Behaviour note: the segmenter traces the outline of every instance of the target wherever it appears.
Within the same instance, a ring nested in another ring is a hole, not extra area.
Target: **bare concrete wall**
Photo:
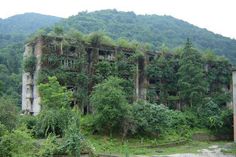
[[[33,99],[32,91],[33,89],[32,84],[32,75],[28,72],[23,72],[22,77],[22,111],[26,112],[24,113],[28,113],[32,112],[32,97]],[[25,50],[23,54],[23,58],[26,59],[26,58],[31,56],[33,53],[32,45],[27,44],[26,46],[25,44]]]
[[[40,97],[38,92],[37,83],[38,74],[41,66],[40,60],[42,53],[42,44],[43,46],[42,40],[38,39],[35,45],[33,44],[26,44],[25,46],[25,50],[23,55],[24,59],[31,56],[31,55],[35,55],[36,57],[36,69],[34,73],[32,74],[28,72],[23,71],[22,78],[22,111],[26,114],[32,114],[37,115],[40,111]]]

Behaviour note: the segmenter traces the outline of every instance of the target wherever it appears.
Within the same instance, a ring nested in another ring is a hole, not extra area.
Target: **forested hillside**
[[[17,15],[4,19],[1,19],[0,22],[0,34],[19,34],[28,35],[34,32],[40,28],[50,26],[61,20],[61,18],[52,16],[45,15],[34,13],[27,13],[23,14]]]
[[[108,35],[115,39],[122,37],[132,40],[137,40],[141,42],[146,42],[150,43],[155,47],[159,47],[163,44],[167,45],[170,48],[175,48],[180,46],[184,44],[187,38],[190,38],[196,47],[202,50],[208,49],[212,50],[218,54],[223,55],[227,57],[232,61],[236,61],[236,41],[213,33],[205,29],[202,29],[186,22],[169,16],[147,15],[137,15],[132,12],[122,12],[114,10],[102,10],[104,11],[88,12],[82,12],[75,16],[72,16],[65,20],[62,24],[66,29],[74,28],[84,33],[88,33],[96,31],[102,31],[107,32],[107,36]]]
[[[0,95],[3,94],[14,97],[15,100],[18,101],[20,100],[21,86],[21,72],[22,56],[24,49],[24,44],[26,39],[30,34],[34,32],[40,28],[48,27],[58,22],[62,18],[32,13],[27,13],[25,14],[17,15],[10,17],[6,19],[0,19],[0,87],[4,93],[0,93]]]

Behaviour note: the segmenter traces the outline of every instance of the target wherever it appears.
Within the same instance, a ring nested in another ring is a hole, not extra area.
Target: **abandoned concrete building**
[[[128,48],[92,43],[87,43],[84,41],[61,37],[39,36],[34,40],[25,45],[25,50],[23,56],[25,61],[33,56],[36,60],[30,66],[30,70],[24,70],[22,77],[22,111],[25,113],[36,115],[40,112],[40,95],[38,89],[38,84],[44,82],[47,76],[56,76],[61,84],[74,92],[77,97],[73,100],[72,105],[79,105],[83,113],[91,112],[91,107],[88,100],[87,100],[97,82],[95,77],[97,69],[97,64],[105,61],[111,64],[116,63],[122,58],[126,62],[120,62],[121,66],[124,66],[123,63],[128,62],[121,77],[127,80],[129,79],[132,87],[130,92],[132,96],[128,100],[133,101],[139,99],[147,99],[147,93],[155,83],[156,80],[148,79],[145,69],[154,58],[158,56],[159,53],[155,52],[143,52],[144,55],[135,60],[133,60],[135,52],[132,48]],[[78,79],[78,74],[85,74],[88,79]],[[158,98],[159,91],[156,90],[154,96],[156,100]],[[78,87],[82,86],[87,91],[81,91]],[[229,84],[225,85],[225,89],[229,91]],[[85,99],[80,98],[82,92],[84,95]],[[206,65],[206,72],[210,68]],[[172,97],[177,94],[172,92]],[[175,102],[177,106],[179,102]],[[100,78],[102,81],[104,78]]]
[[[25,112],[36,115],[40,112],[40,96],[38,90],[38,83],[40,79],[43,67],[50,67],[51,70],[56,70],[59,66],[61,71],[68,72],[79,73],[82,69],[90,78],[95,72],[95,64],[103,60],[110,62],[115,62],[119,54],[121,54],[128,58],[135,52],[131,49],[119,47],[103,45],[95,45],[79,41],[57,37],[44,36],[40,36],[32,42],[25,45],[25,50],[23,55],[24,59],[26,59],[33,55],[36,59],[34,71],[26,71],[24,70],[22,78],[22,111]],[[144,53],[146,54],[143,58],[138,60],[136,64],[137,72],[134,76],[133,80],[134,84],[134,94],[133,99],[146,99],[146,89],[148,82],[146,77],[144,73],[145,66],[152,57],[153,59],[153,53]],[[78,68],[76,65],[76,60],[80,58],[84,58],[86,63]],[[71,80],[69,83],[61,83],[69,88],[67,89],[75,90],[74,85]],[[90,81],[87,85],[89,95],[94,85],[94,81]],[[85,110],[89,110],[86,105]],[[73,76],[67,76],[69,77],[73,79]],[[76,104],[77,102],[73,102]]]

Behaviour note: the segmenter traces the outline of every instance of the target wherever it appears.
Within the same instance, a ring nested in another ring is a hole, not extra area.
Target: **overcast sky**
[[[0,18],[6,18],[13,15],[28,12],[34,12],[62,17],[67,17],[72,15],[76,15],[78,12],[87,10],[88,11],[92,11],[104,9],[116,9],[120,11],[133,11],[138,14],[148,14],[169,15],[181,19],[198,26],[202,28],[206,28],[209,30],[222,35],[236,39],[236,0],[0,0]]]

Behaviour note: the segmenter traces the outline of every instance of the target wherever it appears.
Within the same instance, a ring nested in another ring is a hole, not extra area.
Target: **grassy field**
[[[142,138],[140,139],[137,138],[133,139],[128,139],[124,141],[126,142],[122,142],[122,140],[118,138],[113,138],[102,136],[89,136],[89,140],[94,147],[96,151],[97,154],[110,154],[126,156],[129,155],[163,155],[181,153],[197,153],[198,150],[205,149],[212,145],[216,145],[223,146],[228,142],[209,142],[189,141],[184,144],[173,146],[160,146],[163,144],[167,143],[167,142],[163,140],[147,139]]]

